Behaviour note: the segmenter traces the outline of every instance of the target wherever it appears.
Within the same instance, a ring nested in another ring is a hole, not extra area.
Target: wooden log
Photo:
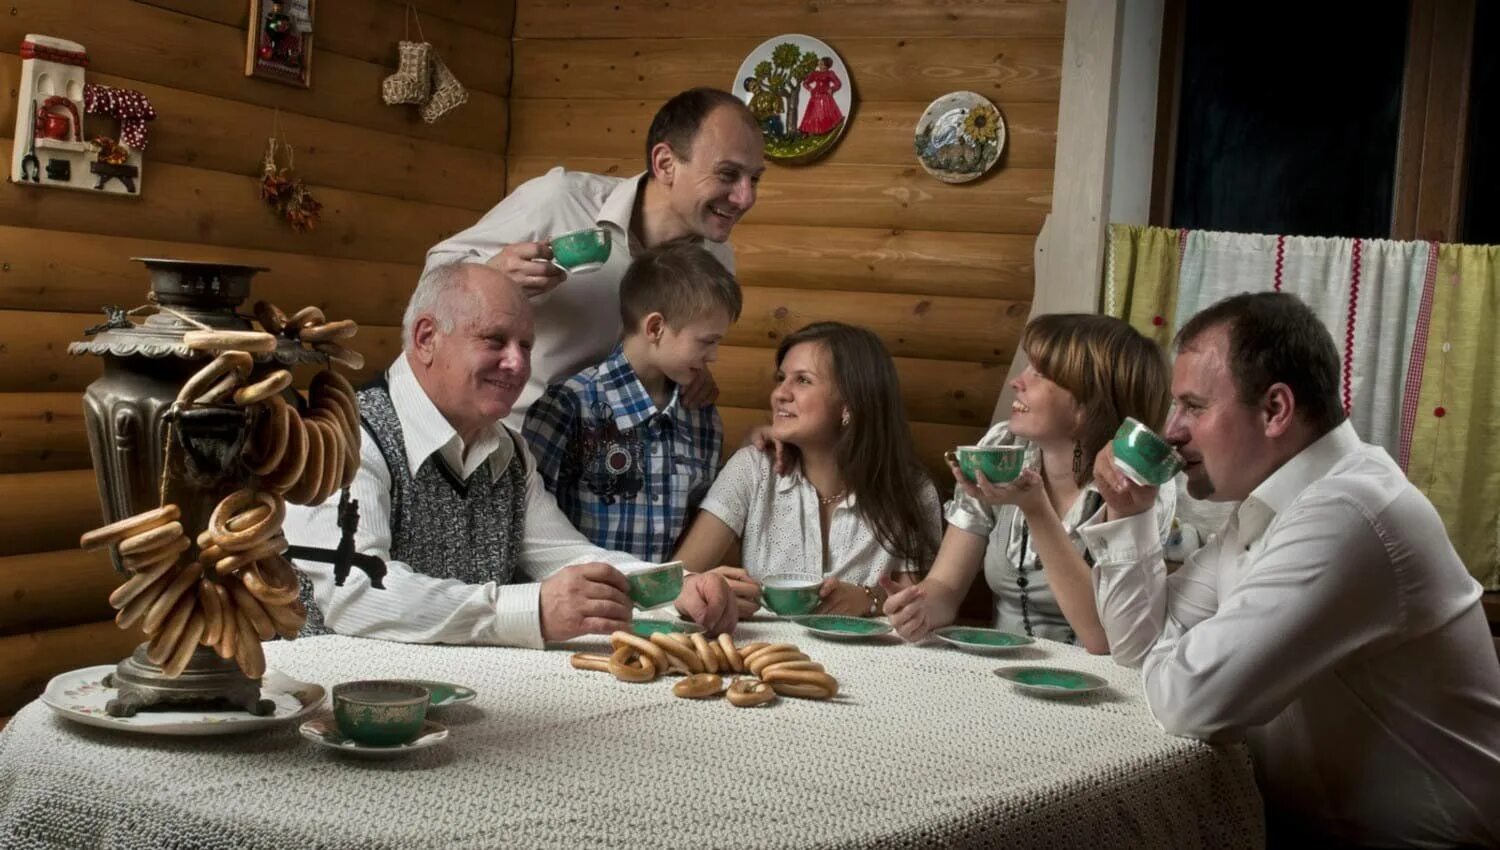
[[[126,578],[114,571],[106,550],[89,551],[72,550],[0,557],[0,634],[10,635],[96,622],[114,617],[114,612],[108,602],[108,595]]]
[[[85,667],[114,663],[128,656],[145,637],[137,630],[121,631],[111,619],[97,622],[0,638],[0,712],[13,713],[40,694],[49,680],[57,674]]]
[[[185,165],[237,174],[260,174],[255,166],[264,156],[267,137],[277,121],[295,148],[296,173],[310,184],[477,210],[488,210],[504,193],[504,160],[501,155],[287,112],[277,115],[269,108],[106,74],[90,73],[90,82],[142,91],[160,114],[172,117],[150,123],[146,185],[150,185],[157,163]],[[15,91],[19,84],[19,57],[0,53],[0,92]],[[0,98],[0,136],[10,137],[14,129],[16,98]]]
[[[882,36],[894,33],[916,36],[1062,37],[1064,14],[1062,2],[996,2],[992,0],[946,0],[940,4],[925,0],[846,0],[842,2],[809,3],[804,0],[763,0],[750,9],[729,10],[718,0],[634,0],[628,4],[612,0],[517,0],[515,31],[517,38],[638,38],[659,35],[666,24],[675,37],[700,38],[731,34],[764,38],[788,32],[816,32],[823,39],[859,36]]]
[[[0,393],[0,473],[35,472],[89,468],[91,464],[80,394],[72,392],[52,392],[48,393]]]
[[[9,14],[0,17],[0,45],[19,45],[26,33],[61,33],[87,47],[91,71],[251,103],[387,132],[499,153],[503,153],[507,110],[504,97],[472,90],[468,102],[432,125],[417,119],[409,110],[387,107],[379,98],[380,83],[391,69],[319,49],[313,53],[314,84],[306,89],[246,77],[243,73],[245,30],[125,0],[11,0]],[[146,193],[152,191],[148,168]]]
[[[67,339],[74,339],[97,315],[102,304],[133,305],[144,304],[151,280],[145,267],[130,257],[164,257],[244,264],[269,268],[253,278],[251,297],[245,311],[259,298],[292,310],[313,303],[333,318],[351,318],[363,324],[398,323],[420,273],[420,264],[389,263],[136,238],[0,226],[0,309],[35,309],[90,314],[86,323],[67,329]]]
[[[298,235],[259,196],[259,178],[169,164],[153,164],[146,173],[142,194],[136,198],[100,198],[78,191],[45,191],[8,182],[0,186],[0,225],[137,237],[390,262],[421,263],[430,245],[474,223],[474,211],[315,186],[314,195],[323,203],[322,220],[315,230]],[[9,159],[12,140],[0,140],[0,154]]]
[[[0,504],[7,506],[0,514],[0,556],[55,551],[76,547],[81,533],[100,525],[102,515],[94,471],[90,469],[79,470],[0,474]]]
[[[878,334],[894,356],[1000,363],[1009,360],[1028,315],[1028,302],[990,299],[952,298],[865,293],[825,292],[752,287],[743,289],[744,307],[740,321],[731,328],[725,342],[732,345],[775,346],[783,336],[815,321],[839,321],[864,326]]]
[[[959,445],[971,444],[983,431],[968,427],[930,423],[912,422],[911,427],[915,449],[919,460],[937,488],[945,497],[952,493],[952,477],[943,459],[943,453]],[[725,434],[723,454],[726,459],[744,445],[750,430],[770,422],[769,411],[762,409],[751,409],[720,406],[719,410],[724,424]]]
[[[973,183],[958,185],[941,183],[913,163],[909,166],[879,165],[831,165],[795,169],[772,166],[760,184],[757,202],[746,220],[758,224],[892,228],[1036,235],[1051,208],[1052,170],[1007,168]],[[642,166],[634,159],[625,160],[599,157],[541,157],[513,156],[507,160],[508,186],[514,187],[560,164],[571,169],[621,176],[638,174]]]
[[[535,99],[514,99],[511,104],[511,133],[508,151],[511,155],[552,157],[593,156],[643,161],[645,141],[652,118],[661,103],[649,100]],[[819,167],[835,164],[874,164],[909,165],[915,162],[912,134],[928,102],[860,102],[851,118],[851,127],[829,154],[819,160]],[[1057,103],[1016,102],[1001,106],[1007,129],[1006,148],[995,168],[1053,168],[1056,143]]]
[[[396,45],[399,40],[422,40],[407,15],[403,4],[386,0],[321,0],[314,16],[315,44],[318,50],[394,68],[397,62]],[[420,15],[421,34],[437,48],[447,66],[467,88],[504,96],[508,94],[510,55],[509,33],[499,34],[469,27],[438,15]],[[248,24],[248,4],[234,0],[138,0],[164,9],[232,26],[243,31]]]
[[[894,358],[899,378],[906,417],[912,420],[968,426],[977,429],[986,427],[1008,369],[1008,364],[991,364],[910,358]],[[769,408],[769,396],[775,385],[775,365],[774,350],[726,345],[720,349],[718,359],[710,368],[720,389],[719,406],[754,408]]]
[[[1015,102],[1057,102],[1060,94],[1062,38],[885,36],[840,38],[829,42],[850,69],[862,100],[927,102],[953,90],[971,90],[984,95],[1004,108]],[[730,85],[742,61],[764,38],[738,36],[699,38],[529,38],[516,41],[512,93],[527,98],[632,98],[658,102],[696,85]]]

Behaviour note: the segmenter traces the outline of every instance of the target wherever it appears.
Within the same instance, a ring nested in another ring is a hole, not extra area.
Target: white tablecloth
[[[788,623],[742,623],[736,641],[775,639],[794,641],[841,681],[841,696],[831,703],[782,698],[770,708],[749,710],[673,697],[669,678],[638,685],[568,667],[571,650],[602,647],[602,638],[551,651],[415,646],[332,636],[268,645],[270,664],[299,679],[325,684],[372,677],[415,677],[464,683],[479,690],[477,702],[432,713],[452,731],[447,742],[390,762],[357,761],[306,742],[289,726],[234,737],[185,739],[131,735],[73,724],[36,702],[24,708],[0,734],[0,847],[234,848],[671,847],[903,847],[962,846],[1127,848],[1258,847],[1263,843],[1262,812],[1247,755],[1240,747],[1218,748],[1162,734],[1146,711],[1136,673],[1069,647],[1047,642],[998,658],[965,654],[942,644],[842,643],[820,639]],[[1020,694],[991,671],[1003,664],[1041,662],[1093,672],[1110,680],[1111,689],[1069,702]]]

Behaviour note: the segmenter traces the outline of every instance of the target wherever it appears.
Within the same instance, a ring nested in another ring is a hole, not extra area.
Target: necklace
[[[835,503],[844,497],[848,488],[842,488],[831,496],[826,497],[818,496],[819,505],[826,506]]]

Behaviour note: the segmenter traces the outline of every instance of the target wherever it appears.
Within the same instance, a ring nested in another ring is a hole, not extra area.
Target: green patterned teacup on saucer
[[[430,698],[428,689],[410,682],[395,680],[363,680],[336,684],[332,690],[334,718],[339,730],[350,739],[369,746],[398,746],[412,741],[422,731]]]
[[[1113,439],[1114,464],[1125,476],[1138,485],[1145,486],[1159,486],[1172,478],[1183,466],[1181,457],[1166,440],[1132,417],[1127,417],[1121,425]]]
[[[761,581],[763,604],[772,611],[784,616],[809,614],[816,609],[820,601],[819,590],[822,583],[821,579],[801,574],[782,573],[768,576]]]
[[[644,610],[654,608],[674,601],[681,593],[683,582],[683,565],[679,560],[656,566],[647,570],[628,574],[629,594],[636,606]]]
[[[611,240],[609,231],[601,227],[594,227],[559,235],[548,241],[553,254],[553,262],[571,274],[578,274],[593,271],[603,266],[611,251]]]
[[[971,483],[977,483],[976,471],[981,472],[991,484],[1009,483],[1019,476],[1024,466],[1025,450],[1024,446],[960,446],[952,454],[964,476]]]

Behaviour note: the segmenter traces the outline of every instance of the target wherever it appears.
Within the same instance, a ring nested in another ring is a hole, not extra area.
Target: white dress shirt
[[[642,248],[631,239],[630,224],[644,173],[626,179],[555,168],[522,184],[472,226],[429,249],[425,268],[455,262],[487,262],[507,245],[518,242],[541,241],[569,232],[602,225],[612,234],[611,254],[602,269],[570,276],[552,290],[530,300],[535,314],[536,341],[532,351],[530,381],[505,421],[513,428],[521,430],[527,410],[546,388],[606,359],[622,335],[618,286],[633,257]],[[731,272],[735,269],[731,246],[706,240],[702,245]]]
[[[749,445],[731,455],[699,507],[717,517],[741,537],[743,566],[757,581],[773,574],[797,574],[821,580],[830,577],[861,586],[875,586],[881,576],[918,570],[926,566],[909,562],[886,551],[858,510],[853,494],[846,494],[832,507],[828,535],[829,564],[824,565],[819,496],[812,484],[797,469],[785,475],[777,475],[767,454]],[[920,493],[920,508],[933,540],[937,540],[941,531],[940,504],[936,489],[924,476]]]
[[[1226,526],[1169,578],[1164,571],[1157,525],[1149,512],[1083,530],[1096,556],[1096,601],[1117,662],[1142,666],[1145,690],[1153,716],[1168,733],[1212,740],[1247,739],[1271,813],[1345,841],[1388,846],[1446,846],[1457,842],[1493,846],[1500,841],[1500,671],[1480,603],[1481,589],[1461,563],[1434,508],[1381,448],[1363,443],[1347,421],[1311,445],[1268,477],[1240,506]]]
[[[388,565],[383,589],[371,588],[367,574],[353,568],[342,587],[334,586],[332,564],[298,560],[297,565],[312,581],[315,599],[329,629],[340,634],[407,642],[542,647],[539,583],[475,585],[424,575],[403,562],[391,560],[391,473],[372,435],[364,430],[360,469],[349,491],[359,505],[359,525],[354,538],[354,550],[382,558]],[[462,481],[474,474],[502,475],[512,458],[519,437],[498,422],[468,448],[422,389],[403,353],[388,370],[389,395],[399,418],[409,468],[415,472],[434,453]],[[526,474],[524,525],[518,568],[537,583],[571,564],[602,561],[628,572],[648,566],[634,557],[593,546],[567,520],[542,485],[529,452],[524,455]],[[339,539],[337,515],[338,494],[319,506],[288,505],[284,526],[287,539],[294,544],[335,549]]]

